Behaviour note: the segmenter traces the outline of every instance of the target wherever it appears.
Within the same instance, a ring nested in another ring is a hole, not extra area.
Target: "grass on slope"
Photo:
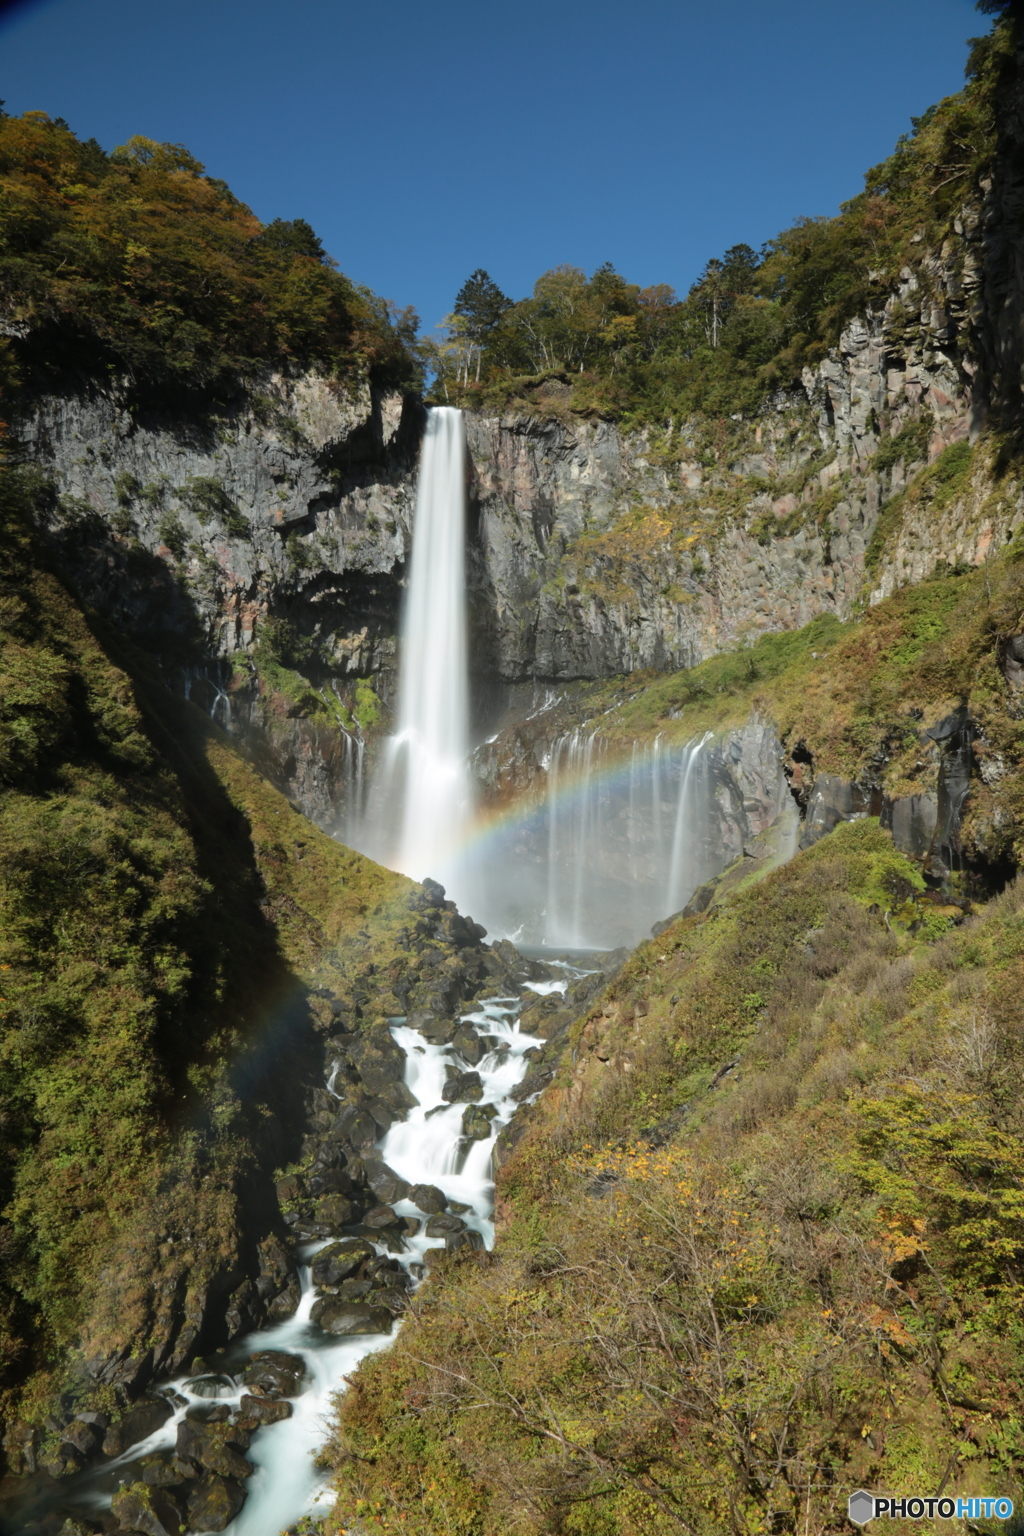
[[[846,1494],[857,1488],[1014,1494],[1024,1446],[1021,1279],[1024,1256],[1024,1127],[1016,1084],[1024,1061],[1024,894],[1015,886],[962,926],[926,943],[885,920],[918,891],[921,878],[873,821],[849,824],[713,913],[678,923],[639,949],[575,1031],[573,1050],[499,1179],[501,1231],[494,1255],[440,1265],[391,1353],[365,1361],[340,1409],[332,1455],[341,1491],[339,1519],[360,1516],[366,1531],[479,1536],[664,1536],[846,1531]]]
[[[387,957],[390,933],[407,914],[410,883],[345,850],[310,825],[238,756],[197,710],[167,694],[146,660],[92,624],[41,559],[33,537],[34,489],[31,477],[0,473],[0,1313],[0,1415],[39,1417],[58,1386],[82,1401],[98,1398],[74,1362],[184,1347],[159,1296],[183,1292],[189,1325],[200,1331],[209,1286],[238,1284],[238,1249],[272,1225],[269,1173],[291,1157],[303,1124],[302,1075],[323,1006],[308,990],[329,976],[335,989],[363,983]]]

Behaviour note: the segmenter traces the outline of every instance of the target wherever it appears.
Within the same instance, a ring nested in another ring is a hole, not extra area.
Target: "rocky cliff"
[[[995,472],[983,464],[934,519],[927,498],[901,502],[900,515],[878,524],[923,466],[982,430],[988,408],[976,378],[998,341],[985,295],[986,216],[965,210],[959,242],[904,274],[899,289],[844,332],[839,347],[793,391],[773,398],[755,420],[722,424],[718,441],[706,423],[626,433],[613,423],[560,416],[547,395],[534,416],[468,419],[472,521],[469,572],[477,670],[488,678],[565,680],[688,666],[767,630],[797,627],[823,611],[846,617],[866,591],[876,600],[942,563],[977,563],[1018,524],[1020,502],[993,495]],[[89,599],[122,625],[164,648],[191,635],[210,656],[250,653],[268,619],[283,621],[306,643],[308,660],[320,679],[377,675],[388,695],[398,609],[409,545],[421,407],[415,399],[364,391],[347,400],[318,375],[274,380],[217,419],[186,421],[131,415],[111,394],[43,399],[23,431],[24,444],[57,488],[52,517],[68,567]]]

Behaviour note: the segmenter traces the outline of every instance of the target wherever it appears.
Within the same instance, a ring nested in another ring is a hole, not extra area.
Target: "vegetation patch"
[[[640,946],[580,1026],[554,1085],[525,1115],[530,1123],[498,1180],[503,1227],[490,1260],[439,1263],[391,1352],[365,1360],[340,1408],[331,1454],[341,1494],[338,1513],[382,1532],[654,1533],[677,1530],[704,1536],[844,1528],[846,1493],[861,1485],[1013,1494],[1023,1421],[1018,1271],[1024,1256],[1024,1130],[1014,1092],[1024,1030],[1016,986],[1022,893],[1016,888],[930,944],[885,924],[916,872],[872,821],[845,826],[752,889]]]

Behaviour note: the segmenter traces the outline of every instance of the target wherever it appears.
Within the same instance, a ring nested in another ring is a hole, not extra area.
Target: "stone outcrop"
[[[113,391],[44,398],[19,429],[26,452],[52,476],[57,494],[52,516],[63,559],[87,599],[125,630],[165,649],[175,640],[198,639],[207,655],[225,656],[248,651],[268,617],[285,618],[329,636],[330,664],[339,675],[371,673],[390,662],[399,579],[408,547],[413,479],[424,408],[415,399],[363,389],[348,399],[334,381],[310,373],[289,381],[275,376],[214,418],[131,414]]]

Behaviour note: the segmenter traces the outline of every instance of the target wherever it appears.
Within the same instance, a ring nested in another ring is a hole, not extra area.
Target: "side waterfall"
[[[522,935],[555,947],[612,947],[644,938],[653,923],[679,910],[711,871],[699,829],[707,826],[711,790],[704,751],[708,736],[679,748],[666,748],[659,736],[651,746],[634,743],[629,760],[617,759],[596,732],[576,731],[554,739],[547,762],[547,793],[541,816],[544,824],[535,841],[543,850],[547,873],[542,920]],[[518,864],[515,857],[502,864],[502,892],[515,891],[519,873],[525,882],[536,856],[528,846]],[[494,895],[480,915],[498,926]]]

